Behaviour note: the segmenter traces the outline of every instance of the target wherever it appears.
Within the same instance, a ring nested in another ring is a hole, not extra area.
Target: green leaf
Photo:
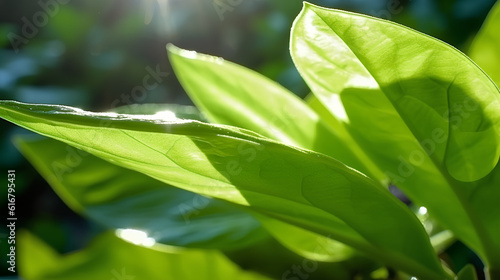
[[[350,258],[354,255],[354,250],[351,248],[343,244],[329,238],[280,221],[275,219],[271,219],[261,215],[257,216],[257,217],[262,224],[276,240],[292,251],[308,259],[323,262],[337,262],[346,260]]]
[[[252,132],[234,127],[206,124],[195,121],[169,121],[106,113],[93,113],[65,106],[25,104],[11,101],[0,101],[0,116],[23,127],[64,142],[91,153],[117,165],[140,172],[161,181],[189,191],[221,199],[246,207],[251,210],[336,239],[364,252],[374,258],[426,279],[439,279],[448,278],[434,254],[427,235],[419,221],[408,208],[377,183],[332,158],[272,141]]]
[[[248,129],[275,140],[299,147],[316,151],[333,157],[354,168],[382,182],[386,177],[361,150],[350,145],[346,135],[339,130],[332,130],[299,98],[277,83],[251,70],[219,58],[177,48],[172,45],[168,45],[169,57],[177,77],[192,100],[208,118],[210,122],[235,126]]]
[[[291,45],[293,57],[300,71],[319,99],[333,111],[335,105],[341,108],[334,100],[342,100],[349,119],[352,110],[366,105],[360,102],[373,102],[376,96],[379,100],[375,105],[384,106],[386,117],[396,115],[403,125],[421,142],[429,138],[436,129],[442,130],[448,141],[448,145],[438,142],[432,155],[435,160],[444,161],[448,170],[452,176],[462,181],[474,181],[487,175],[497,164],[500,154],[500,143],[499,128],[495,126],[500,122],[500,103],[499,91],[487,76],[463,54],[442,42],[399,25],[390,22],[351,13],[317,7],[306,3],[294,26]],[[471,144],[477,142],[489,145],[494,149],[483,149]],[[345,97],[355,99],[356,103],[344,101]],[[336,116],[345,113],[337,110]],[[340,94],[340,98],[336,97],[332,93]],[[349,94],[345,91],[354,91]]]
[[[86,248],[77,252],[62,256],[36,237],[26,232],[18,234],[18,253],[20,273],[25,279],[34,280],[65,280],[112,279],[116,280],[135,279],[181,279],[185,280],[222,279],[270,279],[255,273],[244,271],[231,262],[222,254],[216,251],[186,250],[155,245],[151,248],[145,248],[129,243],[118,238],[112,233],[106,233],[99,236]]]
[[[474,39],[468,52],[470,56],[492,79],[497,85],[500,85],[500,32],[498,32],[500,25],[500,2],[497,2],[488,15],[481,29]]]
[[[497,223],[479,215],[487,209],[497,208],[495,204],[483,204],[474,202],[476,193],[486,191],[498,200],[500,193],[476,182],[480,179],[487,181],[498,171],[492,171],[497,165],[500,152],[500,98],[499,91],[487,76],[462,53],[438,40],[391,22],[347,12],[322,8],[306,3],[292,30],[291,47],[292,57],[298,69],[316,96],[337,120],[341,122],[356,141],[386,173],[413,201],[428,208],[430,213],[443,225],[452,230],[458,237],[491,263],[498,259],[500,228]]]
[[[116,229],[133,229],[142,231],[157,242],[170,245],[203,248],[230,249],[247,246],[261,240],[267,236],[257,220],[249,214],[226,203],[205,197],[173,187],[140,173],[120,167],[63,143],[52,139],[32,140],[19,138],[16,142],[23,154],[49,183],[56,192],[73,210],[94,220],[109,228]]]
[[[474,266],[470,264],[467,264],[457,275],[456,280],[477,280],[477,275]]]
[[[385,179],[385,175],[375,166],[359,148],[351,145],[349,139],[344,139],[348,134],[342,133],[335,127],[327,128],[326,124],[301,100],[280,85],[251,70],[219,58],[180,49],[172,45],[168,45],[169,57],[178,78],[192,99],[205,113],[212,123],[217,123],[235,126],[251,130],[276,140],[330,155],[348,165],[375,177],[381,181]],[[352,249],[336,241],[269,218],[265,219],[261,216],[259,220],[263,221],[267,230],[283,245],[302,256],[319,261],[338,261],[348,259],[352,254]],[[286,236],[281,232],[287,232]],[[365,164],[361,163],[361,158]]]

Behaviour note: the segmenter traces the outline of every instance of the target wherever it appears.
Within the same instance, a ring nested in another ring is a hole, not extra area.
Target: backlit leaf
[[[267,236],[259,223],[249,214],[226,203],[176,188],[137,172],[110,163],[93,155],[72,147],[64,143],[50,139],[35,140],[17,139],[17,143],[22,152],[65,202],[74,210],[109,228],[116,229],[133,229],[142,231],[157,242],[177,246],[204,248],[229,249],[245,246],[261,240]]]
[[[481,203],[477,197],[487,193],[497,202],[500,197],[500,190],[482,182],[491,182],[496,177],[500,147],[500,94],[493,82],[467,57],[449,45],[403,26],[387,21],[343,11],[322,8],[306,3],[292,30],[291,51],[295,64],[315,95],[337,120],[342,122],[358,145],[362,147],[398,187],[402,189],[413,201],[428,208],[430,213],[443,225],[452,230],[457,237],[476,250],[483,258],[499,267],[500,237],[500,223],[480,214],[489,211],[497,213],[496,204],[490,201]]]
[[[339,240],[379,260],[426,279],[450,278],[443,270],[434,253],[426,233],[419,221],[408,208],[373,180],[327,156],[275,142],[249,131],[233,127],[207,124],[187,120],[169,121],[106,113],[93,113],[65,106],[25,104],[11,101],[0,101],[0,116],[18,125],[77,147],[117,165],[140,172],[158,180],[186,190],[228,201],[254,211]]]
[[[344,163],[381,181],[385,179],[385,175],[377,168],[359,147],[350,145],[348,135],[339,129],[332,129],[312,110],[299,98],[277,83],[253,71],[220,58],[180,49],[172,45],[168,45],[169,56],[177,77],[193,101],[208,118],[210,122],[235,126],[251,130],[270,138],[292,145],[329,155]]]

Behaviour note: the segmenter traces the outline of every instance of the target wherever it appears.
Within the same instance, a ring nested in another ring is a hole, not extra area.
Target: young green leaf
[[[219,58],[177,48],[172,45],[168,45],[169,57],[177,77],[193,101],[208,118],[210,122],[235,126],[251,130],[270,138],[292,145],[329,155],[381,182],[387,178],[371,161],[361,149],[351,145],[345,134],[340,130],[331,129],[299,98],[277,83],[251,70]]]
[[[429,213],[490,262],[497,262],[500,245],[497,241],[500,233],[497,223],[478,215],[486,209],[498,208],[493,204],[475,204],[475,193],[486,191],[496,199],[500,197],[499,191],[477,184],[477,179],[490,180],[497,171],[492,171],[497,165],[500,152],[500,95],[498,89],[484,73],[464,55],[450,46],[430,37],[394,23],[370,17],[342,11],[322,8],[306,3],[292,30],[291,51],[295,64],[315,95],[346,128],[371,157],[389,176],[394,184],[402,188],[411,199],[429,209]]]
[[[500,3],[498,0],[497,2],[488,15],[481,29],[474,39],[468,53],[473,60],[489,75],[498,86],[500,86],[500,31],[499,33],[500,25]]]
[[[151,248],[146,248],[135,245],[120,239],[110,232],[98,236],[86,249],[67,255],[61,256],[41,240],[27,232],[21,232],[18,237],[19,242],[18,253],[20,274],[26,279],[35,280],[62,280],[115,279],[173,279],[198,280],[227,279],[264,280],[270,278],[251,272],[242,270],[229,260],[221,253],[215,251],[185,250],[156,245]]]
[[[20,126],[80,148],[117,165],[143,173],[158,180],[186,190],[221,199],[246,207],[254,211],[339,240],[384,262],[425,279],[446,279],[451,278],[443,270],[433,251],[426,233],[419,221],[408,208],[377,183],[356,171],[329,157],[310,151],[300,149],[272,141],[252,132],[234,127],[206,124],[195,121],[171,121],[105,113],[93,113],[65,106],[25,104],[11,101],[0,101],[0,116]]]
[[[23,154],[59,195],[73,210],[111,229],[133,229],[142,231],[159,243],[176,246],[219,249],[232,249],[250,245],[268,236],[257,221],[251,215],[224,202],[205,197],[173,187],[140,173],[113,164],[63,143],[52,139],[32,140],[19,138],[16,142]]]

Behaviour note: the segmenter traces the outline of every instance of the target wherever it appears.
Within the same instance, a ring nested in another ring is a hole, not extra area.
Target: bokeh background
[[[165,48],[168,42],[180,47],[219,56],[255,70],[280,83],[302,98],[308,94],[308,89],[293,66],[288,50],[289,32],[292,22],[302,7],[302,0],[113,0],[62,0],[18,1],[0,0],[0,98],[36,103],[63,104],[90,110],[108,110],[114,107],[136,103],[165,103],[192,104],[172,73]],[[54,193],[48,185],[27,162],[12,144],[13,135],[28,132],[2,121],[0,125],[0,170],[15,169],[17,174],[17,207],[18,227],[27,228],[60,252],[69,252],[83,247],[103,228],[73,213]],[[431,35],[465,51],[495,0],[322,0],[311,0],[314,4],[368,14],[397,22]],[[143,95],[132,95],[132,89],[141,84],[148,71],[159,71],[158,85]],[[0,276],[8,275],[5,260],[7,229],[0,226],[0,243],[1,249]],[[458,266],[475,258],[458,243],[447,250],[463,250],[454,261]],[[6,191],[1,195],[1,217],[6,215]]]

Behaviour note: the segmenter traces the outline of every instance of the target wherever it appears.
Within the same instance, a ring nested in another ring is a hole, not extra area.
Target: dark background
[[[171,73],[165,47],[168,42],[180,47],[219,56],[255,70],[277,81],[301,97],[308,95],[308,89],[293,66],[288,49],[289,33],[292,22],[302,7],[302,1],[296,0],[161,0],[66,0],[16,1],[0,0],[0,98],[36,103],[65,104],[89,110],[107,110],[114,107],[134,103],[168,103],[191,104],[173,74],[162,79],[158,86],[139,98],[131,97],[131,89],[141,84],[149,68]],[[60,252],[69,252],[84,246],[101,228],[75,214],[65,206],[33,168],[26,162],[11,142],[12,136],[26,131],[2,121],[0,125],[0,165],[5,175],[7,169],[16,169],[18,227],[26,228],[39,236]],[[314,4],[369,14],[395,21],[445,41],[464,51],[481,25],[494,0],[461,0],[457,1],[417,0],[398,1],[394,0],[317,0]],[[5,260],[7,229],[0,227],[1,262],[0,275],[6,275]],[[6,190],[0,207],[1,217],[6,217]],[[456,244],[449,250],[461,250],[461,244]],[[459,263],[467,261],[465,257],[452,261]]]

